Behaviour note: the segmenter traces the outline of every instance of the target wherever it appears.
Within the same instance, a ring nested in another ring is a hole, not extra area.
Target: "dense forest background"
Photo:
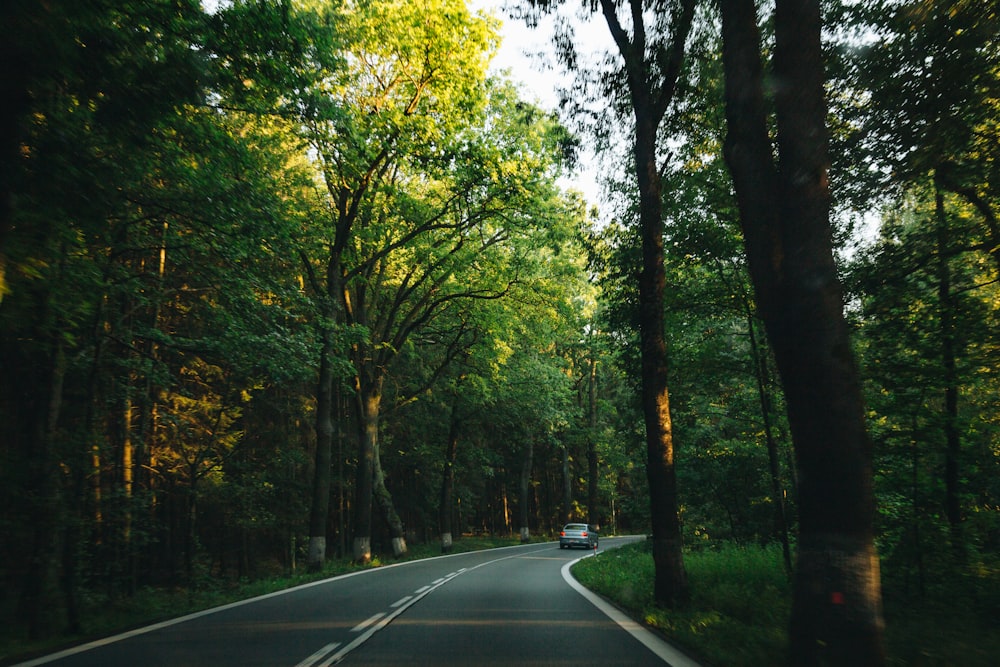
[[[214,578],[249,579],[320,566],[327,558],[402,554],[409,543],[451,543],[468,533],[551,535],[566,520],[589,520],[609,532],[648,532],[651,519],[640,399],[638,197],[611,118],[629,117],[616,97],[602,104],[602,80],[583,81],[564,118],[533,106],[505,77],[487,74],[499,24],[456,0],[339,2],[237,0],[210,14],[195,0],[65,2],[7,2],[3,11],[3,139],[0,184],[0,605],[4,622],[36,637],[78,627],[87,601],[128,597],[144,586],[197,587]],[[847,316],[861,370],[874,463],[877,544],[884,578],[898,589],[922,595],[943,577],[969,582],[1000,567],[1000,222],[1000,5],[980,0],[885,0],[824,7],[834,232]],[[661,174],[666,301],[664,309],[680,521],[686,548],[710,548],[724,542],[782,544],[791,569],[796,543],[798,482],[782,385],[751,287],[733,188],[722,153],[725,131],[720,33],[713,2],[696,11],[678,91],[662,131],[670,136]],[[584,138],[603,149],[605,210],[591,211],[582,196],[560,187]]]

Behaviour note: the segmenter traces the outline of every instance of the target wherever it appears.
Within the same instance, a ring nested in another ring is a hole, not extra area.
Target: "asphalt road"
[[[570,563],[591,552],[559,549],[555,542],[520,546],[409,562],[355,573],[240,602],[112,637],[24,663],[19,666],[50,665],[61,667],[326,667],[333,664],[360,665],[506,666],[511,665],[672,665],[678,667],[698,666],[579,586],[568,573]],[[602,539],[600,551],[622,544],[630,538]]]

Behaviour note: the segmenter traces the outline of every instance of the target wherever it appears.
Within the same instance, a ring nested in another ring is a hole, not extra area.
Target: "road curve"
[[[555,542],[457,554],[365,570],[220,607],[76,647],[14,666],[53,665],[59,667],[328,667],[332,665],[433,665],[437,667],[472,665],[664,665],[698,667],[695,663],[576,583],[568,573],[571,563],[590,552],[560,550]],[[602,551],[636,538],[605,538],[600,545]]]

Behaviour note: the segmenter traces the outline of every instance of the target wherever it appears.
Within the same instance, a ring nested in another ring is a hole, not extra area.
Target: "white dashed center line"
[[[328,667],[334,663],[338,663],[348,654],[363,643],[411,606],[437,588],[470,569],[462,568],[417,589],[412,595],[405,596],[389,606],[395,611],[377,613],[353,628],[351,633],[361,633],[344,647],[339,642],[328,645],[294,667]],[[520,556],[509,556],[479,564],[471,569],[477,569],[499,561]],[[325,658],[322,663],[314,664],[319,660]]]
[[[339,642],[335,643],[332,643],[325,646],[296,665],[295,667],[310,667],[324,656],[333,651],[340,646]]]
[[[362,631],[369,626],[376,622],[384,616],[385,616],[385,612],[379,612],[364,621],[353,628],[352,628],[351,632],[354,633]]]

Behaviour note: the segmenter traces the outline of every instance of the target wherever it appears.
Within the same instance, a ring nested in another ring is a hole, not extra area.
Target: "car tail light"
[[[560,536],[565,536],[565,531],[561,531],[560,534]]]
[[[584,537],[588,536],[588,535],[587,531],[582,531],[581,535]]]

